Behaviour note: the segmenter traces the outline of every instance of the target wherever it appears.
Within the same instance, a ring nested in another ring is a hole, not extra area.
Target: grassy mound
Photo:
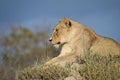
[[[27,68],[17,74],[19,75],[16,76],[16,80],[67,80],[71,77],[78,80],[80,79],[81,80],[116,80],[120,79],[120,56],[110,56],[104,57],[97,55],[93,55],[95,56],[88,56],[81,60],[81,58],[79,57],[77,57],[77,62],[76,62],[72,64],[66,64],[66,67],[54,66],[49,66],[51,67],[44,69],[41,65],[41,68],[38,64],[39,67],[31,67]],[[80,78],[81,76],[81,78],[82,79],[78,78],[78,74]],[[77,65],[77,66],[75,65],[76,63]]]

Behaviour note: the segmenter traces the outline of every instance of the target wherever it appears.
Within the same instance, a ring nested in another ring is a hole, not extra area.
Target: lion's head
[[[65,43],[69,42],[69,37],[71,30],[72,24],[70,20],[71,19],[65,18],[63,18],[63,20],[62,18],[54,28],[49,40],[50,42],[51,40],[52,44],[57,45],[65,44]]]

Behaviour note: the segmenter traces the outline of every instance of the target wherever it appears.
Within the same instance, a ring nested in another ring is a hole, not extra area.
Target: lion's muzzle
[[[53,41],[51,37],[49,40],[49,41],[53,43],[54,44],[58,44],[58,45],[62,43],[59,41],[55,43],[52,42]]]

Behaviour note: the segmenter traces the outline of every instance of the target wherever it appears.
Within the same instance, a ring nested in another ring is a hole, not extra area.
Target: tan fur
[[[53,45],[61,47],[61,51],[59,56],[54,58],[46,63],[47,64],[56,64],[62,62],[69,62],[74,61],[76,56],[85,56],[85,54],[89,51],[94,54],[94,53],[97,54],[104,56],[111,54],[111,55],[115,55],[120,54],[120,46],[117,42],[110,38],[103,37],[96,34],[92,29],[85,26],[79,23],[68,18],[62,18],[59,22],[54,28],[52,35],[51,33],[50,41],[51,41]]]

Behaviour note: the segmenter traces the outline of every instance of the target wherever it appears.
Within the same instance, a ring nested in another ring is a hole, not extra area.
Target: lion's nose
[[[50,43],[52,40],[53,39],[49,39]]]

